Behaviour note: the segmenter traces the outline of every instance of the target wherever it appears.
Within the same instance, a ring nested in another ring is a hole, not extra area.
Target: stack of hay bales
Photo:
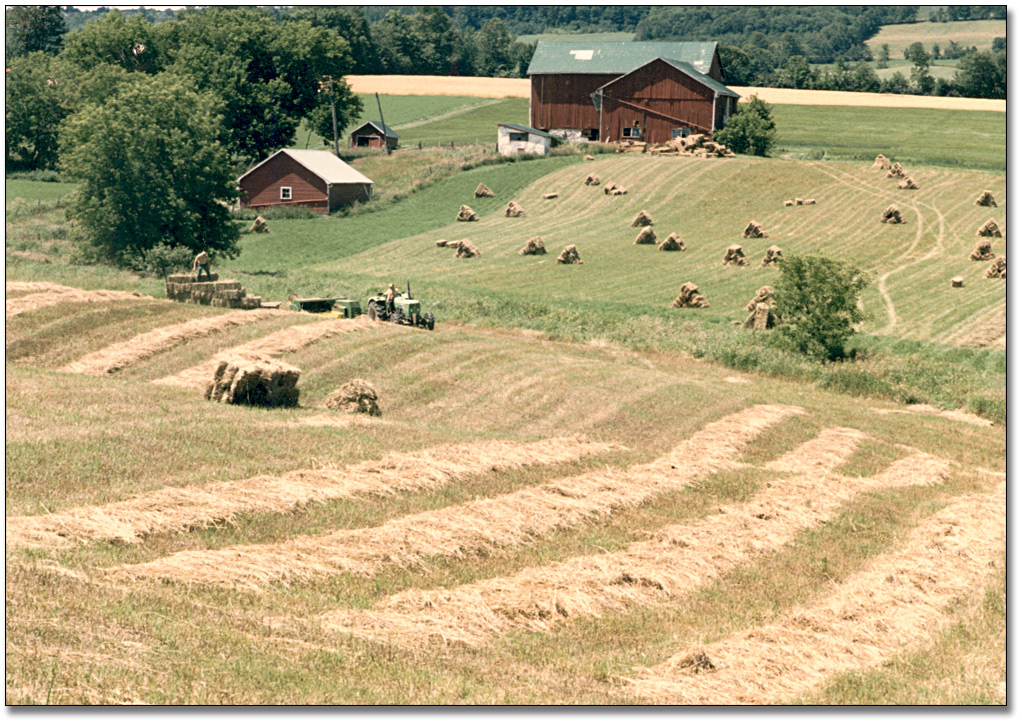
[[[478,221],[478,217],[474,210],[472,210],[468,205],[462,205],[456,218],[456,221],[467,222]]]
[[[983,237],[994,237],[1001,238],[1002,234],[994,219],[988,219],[977,231],[977,235]]]
[[[664,155],[668,154],[689,155],[700,157],[734,157],[734,153],[722,144],[712,141],[706,134],[695,134],[684,138],[674,138],[664,143],[653,146],[650,150],[651,154]]]
[[[703,308],[708,307],[708,303],[703,295],[699,294],[698,288],[694,283],[686,282],[681,286],[678,297],[672,303],[672,307],[681,308],[687,307],[698,308]]]
[[[1004,256],[998,256],[992,265],[987,270],[984,275],[988,278],[1006,278],[1006,260]]]
[[[474,244],[467,240],[457,241],[456,248],[455,258],[470,258],[479,257],[481,254]],[[449,243],[447,247],[452,247]]]
[[[882,154],[878,154],[876,158],[872,167],[875,169],[877,168],[886,170],[891,168],[891,164],[889,160]]]
[[[658,251],[684,251],[686,248],[684,243],[676,232],[672,232],[658,247]]]
[[[753,220],[748,224],[743,233],[743,238],[768,238],[769,236],[757,221]]]
[[[265,219],[260,216],[258,216],[253,222],[249,229],[249,233],[269,233],[271,232],[266,223]]]
[[[970,260],[977,261],[982,261],[993,260],[995,256],[992,251],[991,242],[988,240],[982,240],[977,242],[976,246],[970,256]]]
[[[613,182],[608,182],[604,187],[604,193],[610,195],[623,195],[627,193],[627,189]]]
[[[166,285],[167,298],[179,302],[185,302],[224,308],[243,309],[255,309],[261,306],[263,299],[259,296],[249,296],[237,280],[219,280],[217,274],[211,274],[211,280],[207,280],[204,276],[202,281],[197,281],[190,273],[168,275]]]
[[[378,405],[378,394],[375,388],[367,381],[360,379],[353,379],[326,398],[324,402],[325,407],[334,410],[351,413],[361,413],[373,416],[380,416],[381,412]]]
[[[600,184],[600,179],[597,175],[593,174],[589,174],[584,181],[584,185],[589,186],[596,186]]]
[[[898,178],[902,178],[906,177],[903,167],[899,163],[895,162],[891,167],[888,172],[886,178],[892,178],[896,177]]]
[[[557,259],[557,263],[562,264],[583,264],[575,245],[568,245],[561,252]]]
[[[761,267],[775,266],[778,262],[783,261],[782,252],[778,246],[775,245],[768,248],[761,262]]]
[[[744,255],[741,245],[733,244],[727,248],[726,253],[722,262],[722,265],[728,266],[726,265],[744,266],[748,265],[748,260]]]
[[[633,219],[629,227],[635,227],[650,226],[654,224],[652,217],[646,210],[641,210]]]
[[[506,205],[504,216],[510,218],[519,218],[525,216],[525,211],[518,203],[512,200]]]
[[[898,189],[918,189],[919,187],[915,180],[911,177],[907,177],[898,184]]]
[[[544,243],[539,235],[528,240],[526,244],[519,252],[520,255],[545,255],[547,251],[546,251]]]
[[[634,244],[656,244],[657,238],[656,234],[651,226],[646,226],[640,232],[634,240]]]
[[[997,204],[992,193],[985,189],[974,202],[975,206],[996,207]]]
[[[474,192],[474,196],[478,198],[481,197],[495,197],[494,193],[483,183],[479,183],[477,187]]]
[[[756,292],[754,296],[745,307],[745,311],[753,311],[758,304],[767,304],[772,305],[775,303],[774,294],[774,289],[770,286],[761,286]]]
[[[640,141],[626,140],[618,143],[615,152],[620,153],[646,153],[648,146],[647,142]]]
[[[205,389],[205,398],[223,403],[276,407],[286,407],[298,405],[299,390],[296,386],[301,370],[277,359],[252,357],[237,357],[227,360],[220,360],[213,378]]]
[[[881,223],[898,224],[905,223],[898,207],[892,204],[883,211]]]

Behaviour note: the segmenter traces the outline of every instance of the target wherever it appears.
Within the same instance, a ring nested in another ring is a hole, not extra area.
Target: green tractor
[[[399,292],[395,294],[392,308],[388,307],[386,293],[380,293],[368,299],[366,313],[370,320],[390,321],[396,324],[422,328],[433,330],[435,323],[434,315],[430,312],[422,313],[420,301],[412,298],[409,282],[407,292],[403,294]]]

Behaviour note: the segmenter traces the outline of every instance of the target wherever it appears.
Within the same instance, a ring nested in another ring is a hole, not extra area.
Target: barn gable
[[[658,57],[671,58],[689,64],[699,72],[721,80],[717,42],[559,42],[539,41],[527,71],[527,75],[556,74],[599,74],[620,76]]]
[[[247,207],[258,207],[282,205],[299,205],[321,212],[329,212],[342,205],[370,198],[373,181],[328,151],[283,149],[273,154],[243,174],[238,181],[242,194],[242,206]]]

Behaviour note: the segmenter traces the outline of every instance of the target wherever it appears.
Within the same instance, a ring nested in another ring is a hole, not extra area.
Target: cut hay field
[[[433,333],[386,325],[271,312],[244,324],[213,324],[214,309],[141,298],[85,303],[63,299],[10,317],[6,331],[6,703],[11,704],[600,704],[688,702],[711,692],[714,704],[750,702],[1000,704],[1006,702],[1005,429],[962,418],[908,412],[889,402],[842,396],[804,383],[741,373],[678,354],[554,340],[526,331],[439,324]],[[271,410],[207,403],[196,388],[157,382],[242,345],[263,348],[302,369],[300,407]],[[358,376],[378,387],[382,417],[353,417],[321,406],[333,389]],[[61,291],[42,285],[8,285],[9,299]],[[483,262],[502,254],[488,241]],[[577,292],[562,276],[560,295]]]
[[[875,56],[884,44],[888,45],[892,57],[900,57],[905,49],[915,42],[921,42],[928,53],[935,42],[943,49],[949,41],[954,41],[960,45],[968,47],[975,45],[979,51],[990,51],[994,38],[1007,36],[1007,20],[973,20],[972,21],[936,22],[923,22],[881,26],[879,33],[865,42]]]

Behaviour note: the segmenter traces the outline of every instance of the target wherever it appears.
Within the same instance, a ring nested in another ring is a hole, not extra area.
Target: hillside
[[[881,26],[880,31],[866,42],[874,56],[878,53],[883,45],[887,43],[892,58],[901,58],[903,52],[914,42],[921,42],[928,53],[935,43],[946,49],[948,42],[953,41],[964,47],[976,46],[979,51],[990,51],[995,37],[1007,37],[1007,20],[972,20],[968,21],[936,22],[922,22]]]
[[[100,377],[72,372],[76,360],[101,357],[135,336],[134,347],[218,314],[218,310],[139,298],[88,302],[51,286],[7,284],[7,703],[398,703],[688,703],[712,692],[716,703],[741,703],[751,687],[781,703],[1005,703],[1005,432],[968,416],[945,417],[875,400],[847,398],[800,383],[738,373],[676,354],[635,351],[441,323],[434,332],[282,313],[184,339]],[[216,352],[251,341],[302,369],[300,409],[273,411],[203,402],[200,387],[153,383],[205,362]],[[354,417],[319,407],[329,392],[353,377],[368,378],[380,391],[382,418]],[[341,331],[304,345],[294,343],[297,325]],[[692,678],[685,669],[692,657],[719,670]],[[866,655],[855,628],[870,632]],[[766,657],[789,659],[778,670]]]

